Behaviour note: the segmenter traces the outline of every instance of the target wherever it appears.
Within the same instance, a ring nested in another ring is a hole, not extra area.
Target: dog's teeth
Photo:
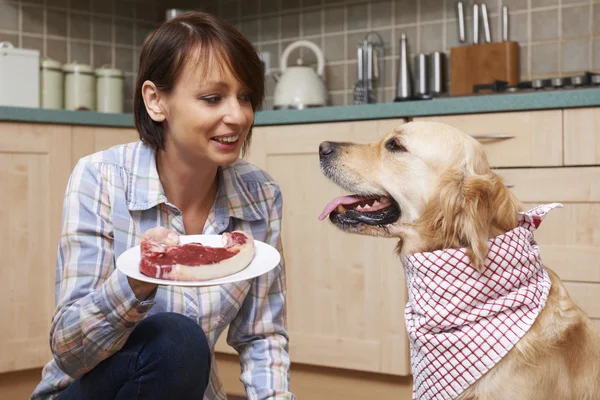
[[[372,207],[368,204],[367,204],[362,208],[365,209],[369,209]]]
[[[380,204],[378,200],[375,200],[373,204],[373,206],[376,206]]]
[[[359,204],[356,208],[356,210],[360,210],[359,211],[363,209],[364,208],[360,205]],[[366,209],[366,206],[365,207]]]
[[[342,206],[344,205],[338,205],[337,210],[337,212],[344,212],[347,210]]]

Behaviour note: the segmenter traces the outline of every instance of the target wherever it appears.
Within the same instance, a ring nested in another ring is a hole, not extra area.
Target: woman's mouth
[[[225,135],[212,137],[210,141],[218,149],[222,151],[228,152],[237,150],[239,148],[238,143],[239,143],[240,135]]]

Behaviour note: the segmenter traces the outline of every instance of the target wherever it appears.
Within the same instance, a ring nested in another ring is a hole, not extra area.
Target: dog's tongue
[[[363,199],[365,199],[368,197],[354,196],[348,196],[338,197],[329,202],[325,207],[325,208],[319,217],[318,216],[319,220],[323,220],[333,211],[340,205],[354,204]]]

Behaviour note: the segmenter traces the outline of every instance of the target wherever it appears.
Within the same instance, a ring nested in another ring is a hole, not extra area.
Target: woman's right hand
[[[163,227],[156,227],[150,229],[144,233],[144,238],[151,239],[163,244],[170,245],[175,245],[179,243],[179,237],[175,232]],[[134,278],[128,277],[129,284],[137,299],[141,301],[146,300],[157,287],[158,285],[151,283],[141,281]]]

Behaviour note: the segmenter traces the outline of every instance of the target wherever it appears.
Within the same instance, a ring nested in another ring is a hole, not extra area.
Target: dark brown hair
[[[210,14],[201,12],[189,12],[165,22],[150,33],[144,41],[141,51],[133,104],[134,120],[141,140],[157,149],[164,149],[163,123],[152,120],[147,112],[141,92],[143,83],[148,80],[154,83],[159,91],[168,94],[173,90],[187,62],[197,61],[200,67],[208,69],[214,64],[210,61],[216,58],[224,62],[219,68],[229,68],[234,76],[250,90],[252,107],[255,112],[261,106],[264,95],[264,74],[262,64],[255,48],[244,36],[228,23]],[[244,155],[250,141],[252,130],[251,128],[242,150]]]

